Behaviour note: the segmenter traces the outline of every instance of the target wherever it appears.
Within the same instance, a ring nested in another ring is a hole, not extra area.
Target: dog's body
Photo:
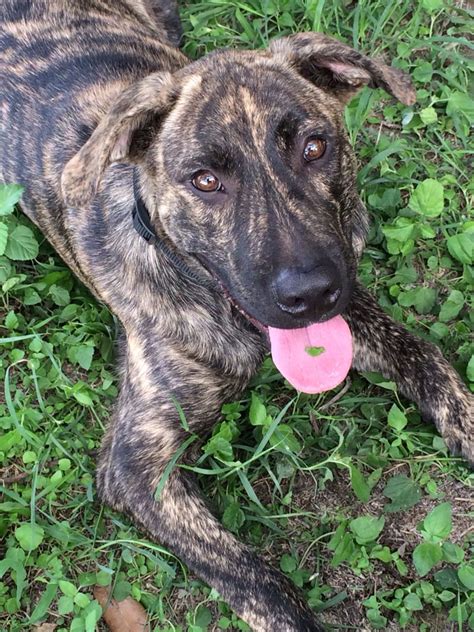
[[[342,106],[362,83],[380,85],[405,102],[413,102],[412,89],[400,73],[365,58],[333,40],[310,34],[279,40],[268,51],[216,53],[191,65],[175,46],[181,34],[174,6],[148,0],[3,0],[0,16],[0,148],[0,179],[24,184],[23,210],[41,229],[79,278],[119,317],[123,328],[122,385],[115,416],[104,441],[98,472],[98,488],[104,501],[128,514],[154,538],[166,544],[230,603],[255,630],[306,631],[322,629],[290,583],[222,528],[207,509],[191,477],[181,468],[172,469],[157,501],[153,495],[167,465],[189,435],[180,422],[175,401],[183,408],[192,433],[204,438],[218,417],[223,403],[239,395],[257,369],[267,347],[263,333],[233,306],[208,270],[212,270],[243,308],[261,322],[287,328],[302,315],[269,300],[260,306],[257,294],[268,294],[264,271],[309,262],[320,271],[323,264],[312,261],[312,249],[331,254],[331,273],[341,286],[322,315],[313,304],[306,320],[317,320],[342,312],[353,333],[355,368],[383,372],[434,422],[452,450],[474,460],[472,399],[459,378],[435,347],[419,339],[388,318],[354,278],[366,231],[366,215],[355,190],[352,154],[342,126]],[[302,119],[310,117],[313,106],[327,122],[322,134],[336,147],[319,165],[319,175],[296,161],[292,140]],[[149,247],[134,228],[131,215],[139,197],[149,211],[160,248]],[[266,135],[270,119],[278,118],[280,103],[292,112],[272,146]],[[195,188],[213,186],[207,168],[222,172],[227,187],[219,189]],[[272,221],[255,211],[257,198],[261,207],[275,210]],[[192,153],[194,160],[207,151],[200,164],[185,166]],[[280,277],[270,285],[280,291]],[[255,294],[247,287],[255,278]]]

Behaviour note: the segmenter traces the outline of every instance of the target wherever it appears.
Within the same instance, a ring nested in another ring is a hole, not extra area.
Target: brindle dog
[[[267,348],[264,325],[290,329],[342,313],[353,333],[355,369],[382,372],[434,422],[451,449],[471,460],[474,456],[472,399],[460,379],[435,346],[416,337],[388,317],[355,278],[367,228],[367,216],[356,190],[353,154],[343,127],[343,106],[362,85],[380,86],[407,105],[414,103],[414,92],[405,74],[321,34],[309,33],[278,39],[261,51],[218,51],[192,63],[176,48],[181,35],[176,8],[167,0],[2,0],[0,11],[1,179],[24,184],[23,210],[35,222],[85,285],[119,317],[123,330],[120,359],[121,389],[114,418],[105,437],[98,468],[98,488],[103,501],[129,515],[154,538],[165,544],[221,594],[256,631],[321,631],[315,616],[289,581],[227,532],[211,514],[192,477],[183,468],[173,467],[157,500],[154,493],[167,465],[189,436],[179,419],[176,400],[184,410],[191,433],[205,438],[218,417],[223,403],[238,396],[258,367]]]

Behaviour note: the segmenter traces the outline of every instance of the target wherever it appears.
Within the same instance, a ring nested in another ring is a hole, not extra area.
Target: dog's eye
[[[209,171],[201,170],[196,173],[192,178],[191,182],[194,187],[200,191],[207,192],[212,192],[219,191],[223,190],[223,186],[217,177],[213,173]]]
[[[320,138],[314,138],[308,140],[304,148],[303,154],[305,161],[310,162],[319,159],[323,156],[326,150],[327,145],[325,140]]]

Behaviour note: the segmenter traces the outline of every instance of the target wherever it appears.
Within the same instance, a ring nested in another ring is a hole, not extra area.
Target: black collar
[[[181,257],[162,239],[156,234],[150,222],[150,216],[143,200],[140,194],[137,171],[134,169],[133,180],[134,204],[132,215],[133,221],[133,225],[138,234],[150,245],[152,245],[163,254],[167,261],[184,277],[188,280],[200,285],[211,288],[215,287],[214,282],[195,273]]]

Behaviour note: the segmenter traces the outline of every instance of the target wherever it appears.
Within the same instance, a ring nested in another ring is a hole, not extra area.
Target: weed
[[[192,468],[223,522],[299,585],[325,621],[346,628],[437,630],[474,628],[474,590],[472,558],[472,476],[461,459],[450,457],[434,428],[424,423],[415,407],[399,397],[394,384],[375,374],[351,375],[352,383],[319,397],[298,394],[285,383],[268,358],[243,399],[223,406],[222,417]],[[93,585],[111,586],[117,599],[131,595],[145,606],[155,631],[249,630],[214,593],[191,574],[165,548],[150,542],[123,518],[98,504],[93,480],[95,458],[118,386],[112,366],[115,324],[109,312],[91,298],[22,215],[11,212],[22,191],[13,185],[0,189],[1,373],[5,396],[0,401],[0,474],[2,489],[0,528],[5,553],[0,563],[0,628],[13,632],[30,629],[43,620],[56,624],[56,631],[90,632],[102,626],[99,607],[92,594]],[[414,108],[399,106],[380,92],[363,91],[346,109],[346,123],[360,162],[360,189],[373,219],[369,242],[359,272],[386,311],[420,335],[438,343],[470,386],[474,384],[472,321],[474,223],[470,203],[468,135],[473,116],[472,102],[467,95],[469,14],[462,3],[450,4],[442,0],[348,2],[344,0],[191,0],[181,9],[186,32],[185,51],[193,57],[221,46],[262,47],[273,37],[303,30],[320,30],[340,38],[364,52],[385,56],[413,75],[419,98]]]

